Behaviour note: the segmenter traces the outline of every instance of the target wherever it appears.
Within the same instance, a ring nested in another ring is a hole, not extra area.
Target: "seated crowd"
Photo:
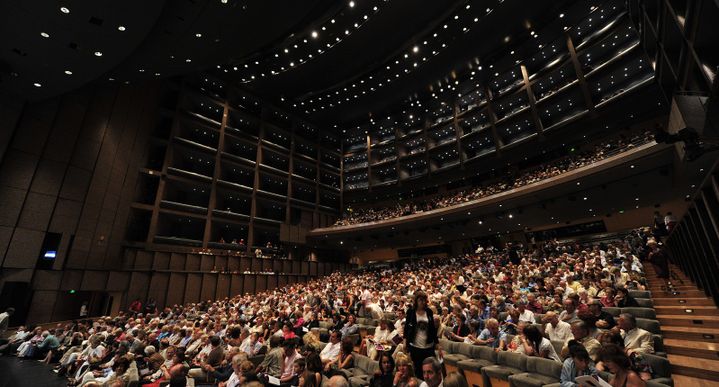
[[[373,386],[437,386],[443,382],[441,360],[446,354],[442,342],[449,340],[563,362],[562,381],[571,386],[575,377],[603,370],[614,373],[613,385],[640,386],[653,374],[641,356],[654,351],[651,333],[637,327],[635,316],[623,314],[616,320],[601,308],[638,305],[627,291],[644,289],[643,260],[655,247],[648,232],[636,230],[624,240],[590,246],[546,241],[532,248],[521,248],[516,255],[490,246],[463,257],[426,259],[399,263],[393,268],[371,268],[351,273],[336,273],[308,283],[290,285],[253,295],[239,295],[229,299],[174,306],[70,323],[47,331],[22,327],[0,348],[0,352],[21,357],[39,359],[55,365],[57,374],[69,377],[69,385],[94,386],[125,386],[132,382],[152,386],[184,386],[189,377],[197,383],[224,387],[268,385],[294,386],[347,385],[347,370],[357,366],[364,355],[379,362],[378,372],[367,382]],[[378,320],[377,328],[359,324],[357,318]],[[461,384],[461,376],[450,374],[444,378]],[[555,340],[564,343],[560,351],[551,344]]]
[[[335,222],[334,226],[343,226],[385,220],[452,206],[475,200],[524,186],[568,172],[572,170],[592,164],[614,155],[631,149],[637,146],[653,141],[653,132],[645,131],[626,137],[613,138],[593,146],[588,149],[579,151],[568,156],[507,176],[503,179],[484,185],[438,195],[428,198],[421,202],[414,201],[405,203],[399,203],[395,206],[388,207],[354,209]]]

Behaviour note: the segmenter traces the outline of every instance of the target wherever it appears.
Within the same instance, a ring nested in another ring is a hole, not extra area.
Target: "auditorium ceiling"
[[[367,119],[369,114],[403,102],[410,96],[425,93],[434,85],[450,81],[453,74],[468,67],[477,69],[479,78],[493,76],[495,71],[529,57],[606,1],[453,0],[442,1],[388,0],[329,1],[325,0],[279,1],[214,0],[152,1],[59,1],[3,2],[0,8],[3,20],[0,29],[3,36],[0,53],[0,87],[21,97],[36,100],[58,95],[91,83],[134,83],[200,71],[211,72],[279,104],[283,104],[314,121],[328,126]]]

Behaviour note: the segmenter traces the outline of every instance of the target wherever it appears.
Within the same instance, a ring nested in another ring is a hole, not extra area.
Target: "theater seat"
[[[639,307],[649,308],[653,308],[654,306],[653,301],[650,299],[640,298],[636,298],[637,304],[638,302]]]
[[[629,290],[628,294],[632,297],[635,298],[639,298],[650,299],[651,297],[651,291],[641,290]]]
[[[449,353],[445,353],[444,358],[444,365],[447,373],[458,371],[458,367],[457,363],[460,361],[469,359],[470,357],[469,344],[462,343],[456,342],[450,342],[447,344],[450,349]]]
[[[652,319],[640,318],[636,318],[637,327],[648,331],[654,334],[661,334],[660,324],[659,321]]]
[[[368,357],[357,353],[353,353],[354,361],[354,367],[346,370],[341,370],[347,377],[353,387],[360,387],[369,385],[369,382],[374,374],[379,369],[379,363],[372,360]]]
[[[610,314],[615,317],[619,316],[620,313],[621,315],[621,308],[613,307],[604,307],[602,310]]]
[[[518,353],[508,352],[499,352],[497,358],[498,364],[484,367],[481,370],[483,377],[484,387],[509,387],[509,376],[526,372],[527,356]]]
[[[527,372],[509,376],[510,385],[514,387],[541,387],[548,384],[559,383],[562,367],[562,363],[553,360],[537,357],[529,357],[527,360]]]
[[[621,308],[621,313],[627,313],[632,315],[636,318],[656,319],[656,312],[653,308],[637,307],[627,307],[625,308]]]
[[[651,381],[662,384],[670,386],[674,386],[673,378],[672,380],[671,375],[671,367],[670,362],[666,358],[654,355],[648,354],[642,354],[642,358],[651,366],[653,372]]]
[[[470,386],[477,386],[481,387],[483,384],[481,369],[485,367],[497,364],[497,353],[492,348],[485,346],[472,346],[472,355],[470,359],[462,360],[457,363],[458,368],[463,372],[467,381]]]

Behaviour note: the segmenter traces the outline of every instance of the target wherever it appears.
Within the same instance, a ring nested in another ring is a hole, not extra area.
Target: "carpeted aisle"
[[[0,356],[0,387],[65,387],[67,384],[67,380],[58,376],[52,371],[52,367],[34,360],[22,360],[12,356]]]

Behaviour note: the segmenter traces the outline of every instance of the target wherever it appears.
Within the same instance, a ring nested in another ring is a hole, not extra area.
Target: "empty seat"
[[[639,298],[650,299],[651,297],[651,293],[650,291],[642,290],[629,290],[629,295],[634,298]]]
[[[628,313],[632,315],[637,318],[656,319],[656,312],[653,308],[637,307],[629,307],[625,308],[621,308],[621,313]]]
[[[654,307],[653,301],[650,299],[640,298],[636,298],[637,304],[638,302],[639,307],[652,308]]]
[[[508,385],[509,376],[526,372],[527,356],[518,353],[508,352],[499,352],[497,358],[498,364],[484,367],[481,370],[485,387],[496,387]]]
[[[457,342],[450,342],[448,345],[450,349],[449,353],[445,353],[444,358],[444,362],[445,368],[447,373],[458,371],[458,367],[457,363],[460,361],[469,359],[471,354],[470,349],[471,345],[463,343]]]
[[[527,372],[509,376],[510,385],[518,387],[541,387],[545,385],[559,382],[562,368],[562,363],[549,359],[538,357],[529,357],[527,360]]]
[[[481,369],[485,367],[497,364],[497,353],[492,348],[485,346],[472,346],[472,355],[470,359],[462,360],[457,363],[458,368],[462,370],[470,386],[476,385],[477,386],[482,386],[483,384]]]

